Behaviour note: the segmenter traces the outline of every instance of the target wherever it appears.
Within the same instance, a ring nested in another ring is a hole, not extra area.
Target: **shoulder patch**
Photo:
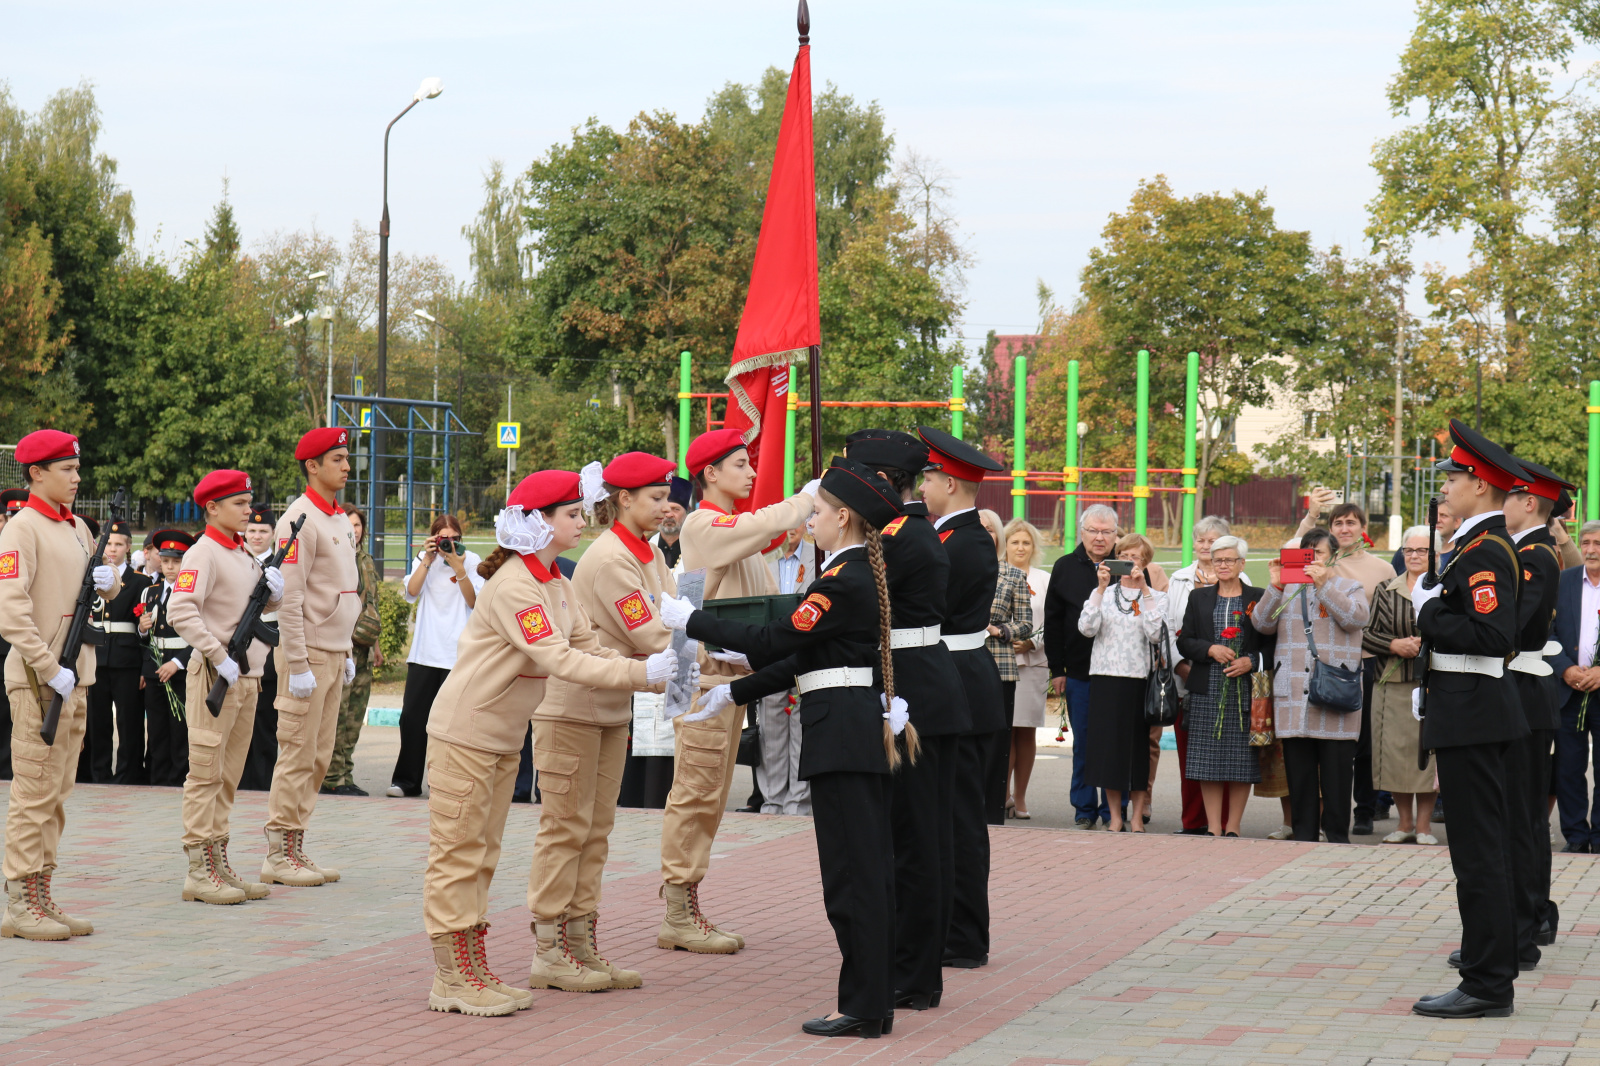
[[[954,530],[946,530],[939,533],[938,536],[941,543],[945,543],[952,534]]]
[[[524,636],[526,643],[531,645],[549,635],[553,630],[541,605],[534,605],[518,613],[516,617]]]
[[[17,550],[13,550],[0,554],[0,579],[7,579],[16,578],[19,574],[19,559]]]
[[[824,572],[823,577],[832,577],[837,575],[848,563],[841,563]]]
[[[196,588],[198,576],[198,570],[181,570],[174,584],[174,590],[177,592],[192,593]]]
[[[791,622],[797,630],[810,632],[822,618],[827,608],[817,601],[817,595],[813,594],[796,609],[791,616]],[[822,597],[822,603],[827,603],[826,597]]]
[[[300,542],[297,537],[294,544],[289,547],[288,551],[283,560],[284,564],[294,563],[298,563],[298,557]],[[281,551],[288,542],[288,538],[280,538],[277,545]]]
[[[907,516],[902,515],[884,526],[881,532],[881,536],[892,536],[896,535],[906,522]]]
[[[1481,614],[1492,613],[1498,606],[1497,594],[1494,586],[1486,584],[1473,590],[1472,595],[1474,609]]]
[[[739,516],[735,514],[720,515],[713,519],[711,523],[713,527],[732,527],[736,525]]]
[[[636,590],[629,595],[615,602],[620,617],[627,630],[631,631],[644,624],[652,618],[650,609],[641,591]]]
[[[1532,581],[1532,575],[1530,571],[1524,569],[1522,573],[1524,581]]]
[[[819,593],[812,593],[807,598],[806,602],[813,602],[818,604],[824,612],[832,608],[831,599],[826,595]]]
[[[1473,574],[1469,577],[1468,582],[1469,588],[1484,582],[1493,582],[1495,578],[1495,574],[1491,571],[1481,571]]]

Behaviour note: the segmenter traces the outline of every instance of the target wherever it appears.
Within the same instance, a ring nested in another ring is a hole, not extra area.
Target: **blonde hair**
[[[1154,549],[1152,542],[1142,534],[1130,533],[1121,537],[1114,546],[1113,555],[1120,557],[1121,553],[1131,548],[1138,548],[1141,554],[1141,565],[1148,566],[1153,559]]]
[[[1029,522],[1024,519],[1014,519],[1005,525],[1001,536],[1000,553],[1004,558],[1005,547],[1016,532],[1022,531],[1027,533],[1033,546],[1033,550],[1028,563],[1029,568],[1037,565],[1043,553],[1041,532]]]
[[[998,514],[994,511],[989,509],[980,509],[978,513],[982,524],[995,540],[997,557],[1003,557],[1004,547],[1003,525]]]

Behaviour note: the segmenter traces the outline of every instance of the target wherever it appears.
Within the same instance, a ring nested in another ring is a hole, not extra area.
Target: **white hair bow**
[[[520,505],[514,505],[504,509],[497,514],[495,520],[496,541],[499,546],[525,555],[540,551],[549,544],[553,536],[553,528],[539,510],[527,511]]]
[[[905,700],[897,695],[892,701],[887,700],[885,694],[880,693],[880,704],[885,707],[882,717],[889,721],[893,735],[900,735],[904,729],[909,719],[908,706]]]
[[[609,492],[604,488],[603,469],[599,461],[588,463],[580,471],[580,486],[582,497],[582,505],[586,514],[592,515],[598,503],[608,498]]]

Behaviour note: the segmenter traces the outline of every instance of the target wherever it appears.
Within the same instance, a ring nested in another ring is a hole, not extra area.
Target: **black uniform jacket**
[[[885,526],[881,534],[892,613],[892,627],[899,629],[945,625],[950,564],[923,502],[913,500],[903,506],[904,515]],[[893,657],[897,694],[906,700],[911,720],[921,734],[931,736],[964,734],[971,729],[971,717],[964,689],[951,652],[941,641],[928,646],[894,650]]]
[[[863,546],[842,550],[809,588],[806,598],[790,617],[762,626],[720,619],[700,610],[691,615],[687,635],[745,653],[756,672],[732,682],[733,701],[744,705],[791,686],[796,675],[820,669],[876,666],[878,658],[879,622],[876,583]],[[800,697],[802,744],[799,769],[801,779],[829,772],[889,773],[883,741],[883,709],[878,686],[818,689]]]
[[[118,596],[108,602],[102,599],[97,600],[94,618],[100,629],[107,631],[107,642],[96,647],[98,667],[120,669],[142,669],[144,656],[143,641],[138,631],[134,609],[151,583],[149,577],[124,564],[121,575],[122,586]],[[134,626],[134,631],[125,633],[110,632],[107,623],[122,623]]]
[[[156,620],[148,634],[148,638],[180,638],[180,634],[171,626],[166,614],[168,596],[163,593],[170,593],[170,588],[164,581],[157,581],[146,588],[142,596],[146,612],[154,612]],[[175,658],[186,667],[191,649],[186,647],[161,651],[150,644],[151,651],[144,653],[142,672],[147,679],[155,679],[158,666]]]
[[[1540,652],[1551,637],[1558,595],[1561,568],[1559,555],[1553,538],[1545,526],[1529,531],[1516,545],[1522,570],[1522,582],[1518,603],[1518,651]],[[1560,726],[1560,708],[1568,691],[1552,670],[1552,675],[1545,677],[1515,672],[1529,729],[1557,730]]]
[[[974,509],[949,518],[936,532],[945,549],[950,565],[944,633],[949,634],[968,634],[988,629],[998,576],[998,559],[993,541]],[[977,649],[951,652],[967,697],[971,720],[965,735],[986,734],[1009,728],[1012,724],[1006,712],[998,669],[988,648],[980,645]]]
[[[1417,622],[1419,631],[1432,653],[1479,655],[1504,659],[1514,653],[1518,644],[1518,598],[1520,566],[1510,542],[1502,515],[1490,517],[1469,532],[1470,541],[1453,552],[1441,577],[1442,593],[1425,605]],[[1429,749],[1511,741],[1528,735],[1529,728],[1511,670],[1499,679],[1476,673],[1429,670],[1427,710],[1422,744]]]

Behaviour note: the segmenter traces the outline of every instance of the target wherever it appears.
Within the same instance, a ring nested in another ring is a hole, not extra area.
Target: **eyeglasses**
[[[1427,554],[1429,549],[1425,547],[1419,548],[1402,548],[1403,555],[1412,556],[1423,556]]]
[[[1084,535],[1114,536],[1117,530],[1113,529],[1098,529],[1085,527],[1083,531]]]
[[[1214,566],[1236,566],[1241,564],[1243,560],[1236,558],[1225,558],[1213,557],[1212,561]]]

